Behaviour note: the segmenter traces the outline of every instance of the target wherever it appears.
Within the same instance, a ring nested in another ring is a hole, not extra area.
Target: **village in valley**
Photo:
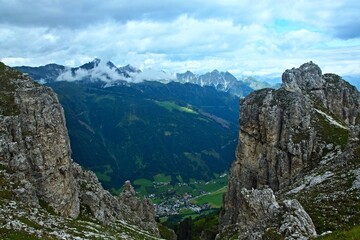
[[[223,193],[226,191],[228,179],[228,173],[223,173],[221,174],[215,174],[214,178],[208,181],[191,179],[189,183],[183,182],[180,177],[177,178],[178,182],[174,184],[171,180],[171,176],[166,176],[163,174],[159,174],[155,176],[153,181],[145,179],[136,179],[133,184],[138,195],[140,195],[151,199],[155,206],[157,218],[164,219],[170,216],[174,216],[179,215],[183,218],[190,216],[194,217],[199,215],[204,212],[212,210],[218,210],[221,206]]]

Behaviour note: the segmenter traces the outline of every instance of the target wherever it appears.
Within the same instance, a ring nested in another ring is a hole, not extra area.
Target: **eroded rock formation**
[[[40,85],[18,72],[0,63],[0,163],[2,168],[9,169],[11,181],[19,183],[15,186],[14,192],[19,200],[29,206],[39,207],[44,204],[48,206],[61,216],[74,218],[78,217],[82,208],[89,209],[95,218],[105,224],[112,223],[117,220],[122,220],[134,224],[147,231],[157,236],[158,232],[157,225],[154,218],[155,214],[152,204],[147,200],[139,200],[127,190],[119,197],[112,196],[109,192],[103,189],[94,173],[84,170],[72,161],[68,134],[66,128],[63,110],[55,94],[50,88]],[[128,182],[125,189],[131,188]]]
[[[356,130],[360,122],[360,94],[355,88],[334,74],[322,74],[321,70],[316,64],[309,62],[296,69],[286,70],[282,76],[283,84],[279,90],[265,89],[254,92],[244,99],[241,103],[240,126],[238,144],[236,152],[236,160],[232,165],[228,191],[224,196],[223,209],[220,218],[220,233],[232,228],[242,229],[244,224],[241,219],[245,219],[243,215],[254,214],[243,208],[243,189],[261,189],[268,186],[275,191],[283,189],[301,178],[314,167],[318,166],[321,160],[331,151],[349,149],[352,141],[358,141]],[[287,222],[281,226],[291,226]],[[304,231],[311,235],[311,230]]]
[[[238,199],[239,203],[236,215],[236,224],[225,226],[217,237],[217,239],[228,239],[234,236],[238,235],[238,239],[245,240],[259,240],[263,239],[263,235],[272,231],[280,236],[282,235],[289,239],[298,239],[310,237],[316,235],[315,227],[311,219],[297,200],[286,200],[280,203],[276,201],[273,191],[269,188],[248,190],[244,187],[238,195]]]

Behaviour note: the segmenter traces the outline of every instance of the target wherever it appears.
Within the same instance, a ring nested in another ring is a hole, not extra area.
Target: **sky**
[[[250,75],[263,76],[280,76],[285,69],[299,66],[303,63],[312,61],[319,65],[324,72],[332,72],[341,75],[360,75],[360,0],[289,0],[285,1],[275,0],[149,0],[103,0],[0,0],[0,61],[12,66],[37,66],[54,63],[72,67],[91,61],[96,57],[105,60],[110,60],[118,66],[129,64],[141,69],[160,69],[170,73],[190,71],[197,73],[204,73],[216,69],[230,72],[236,76]]]

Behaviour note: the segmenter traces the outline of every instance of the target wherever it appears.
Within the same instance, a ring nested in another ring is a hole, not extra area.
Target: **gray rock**
[[[265,89],[254,92],[241,101],[240,124],[238,143],[236,151],[236,159],[231,168],[228,189],[223,198],[223,207],[220,216],[220,232],[227,232],[230,226],[234,227],[242,224],[240,217],[244,214],[249,214],[249,209],[242,213],[244,197],[242,195],[242,189],[261,189],[268,186],[275,191],[281,190],[291,185],[314,167],[325,164],[335,158],[341,150],[358,147],[360,115],[360,93],[352,86],[335,74],[322,74],[321,70],[316,64],[308,62],[295,69],[286,70],[282,76],[283,84],[279,90]],[[332,173],[328,172],[324,174],[316,174],[314,179],[294,188],[292,193],[296,193],[307,187],[313,187],[332,177]],[[234,232],[241,231],[238,226]],[[330,150],[334,152],[327,155]]]
[[[65,125],[65,120],[63,110],[60,105],[56,96],[52,90],[34,83],[30,79],[19,76],[19,78],[7,80],[14,86],[14,100],[19,109],[18,115],[6,116],[0,115],[0,128],[3,132],[0,136],[0,142],[4,143],[8,143],[8,146],[0,149],[0,159],[14,171],[23,173],[26,180],[33,185],[33,188],[27,186],[27,190],[33,189],[36,193],[29,193],[31,197],[35,195],[46,202],[58,213],[63,216],[78,217],[80,204],[78,194],[77,184],[71,172],[71,154],[68,135]]]
[[[290,91],[295,91],[300,92],[305,90],[306,91],[319,90],[324,88],[325,81],[322,77],[322,72],[320,68],[315,64],[310,62],[302,65],[297,69],[294,68],[290,70],[285,71],[282,76],[283,85],[282,86],[285,90]]]
[[[9,102],[0,102],[0,165],[8,169],[9,179],[17,185],[13,191],[24,204],[30,207],[40,207],[40,202],[44,202],[58,214],[65,217],[77,218],[80,213],[81,206],[88,207],[95,218],[104,224],[108,225],[120,220],[136,225],[155,236],[159,235],[155,217],[154,207],[149,200],[140,200],[136,198],[132,187],[129,182],[125,186],[125,193],[119,197],[112,196],[108,191],[104,190],[93,172],[84,170],[71,159],[71,152],[69,138],[65,123],[64,112],[55,94],[50,88],[39,85],[27,77],[7,67],[0,63],[0,80],[2,85],[0,89],[0,99],[4,99]]]
[[[116,220],[125,220],[130,223],[136,225],[158,237],[159,233],[155,219],[155,209],[150,200],[146,199],[140,200],[135,196],[135,192],[129,181],[126,182],[123,187],[123,191],[118,198],[112,195],[107,191],[103,189],[99,181],[94,173],[90,171],[84,171],[78,164],[73,163],[74,176],[81,187],[80,188],[80,195],[81,203],[87,206],[90,210],[93,216],[100,221],[106,224],[110,224]]]
[[[337,76],[328,74],[322,75],[318,66],[312,63],[303,64],[299,69],[287,70],[283,75],[283,85],[279,90],[266,89],[255,92],[247,97],[241,102],[240,127],[236,159],[231,169],[230,181],[235,183],[230,185],[229,192],[230,199],[232,194],[232,185],[240,184],[241,187],[250,188],[256,188],[268,185],[275,191],[291,184],[301,171],[322,157],[332,143],[324,135],[326,131],[322,130],[321,121],[328,121],[314,109],[319,105],[327,108],[328,114],[332,114],[351,126],[355,119],[360,120],[360,96],[359,92]],[[336,109],[345,109],[348,113],[342,114]],[[312,93],[320,89],[325,94]],[[338,98],[341,91],[346,99]],[[329,99],[339,99],[340,104]],[[326,96],[326,98],[319,98],[320,94]],[[333,125],[333,129],[339,126]]]
[[[284,235],[286,239],[308,239],[309,237],[313,237],[317,235],[316,232],[315,227],[310,217],[303,208],[300,203],[296,200],[284,200],[284,205],[285,213],[282,218],[283,218],[280,228],[280,232]]]
[[[350,188],[351,190],[360,189],[360,168],[356,169],[355,169],[351,172],[354,174],[355,178],[355,179],[352,184],[352,187]]]
[[[239,207],[236,213],[236,223],[222,228],[216,239],[233,239],[234,235],[238,239],[243,239],[260,240],[269,228],[275,229],[287,239],[306,239],[309,237],[317,236],[314,225],[311,219],[297,200],[286,200],[280,205],[276,200],[273,191],[269,188],[261,189],[263,190],[255,189],[249,190],[242,188],[238,197],[239,203]]]

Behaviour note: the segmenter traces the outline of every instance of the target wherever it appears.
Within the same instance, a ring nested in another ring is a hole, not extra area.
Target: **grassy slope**
[[[323,240],[356,240],[360,239],[360,226],[356,226],[349,230],[345,231],[336,231],[327,235],[319,237],[319,238],[316,239]]]

